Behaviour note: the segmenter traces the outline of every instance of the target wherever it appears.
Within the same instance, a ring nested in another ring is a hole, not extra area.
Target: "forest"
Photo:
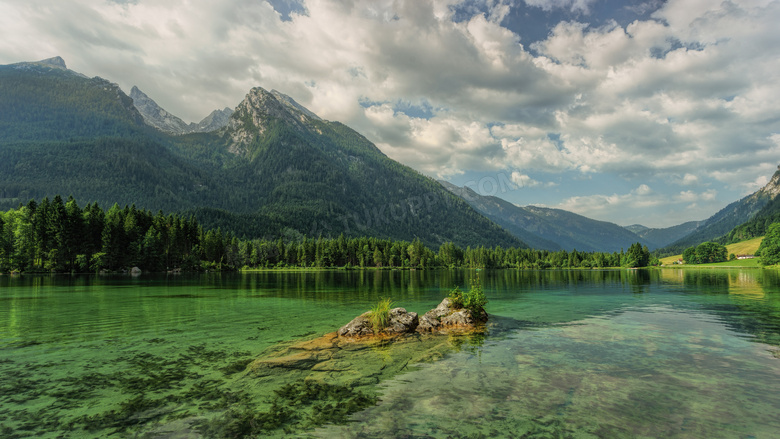
[[[342,234],[337,238],[310,237],[302,236],[272,239],[241,239],[220,229],[204,229],[193,216],[157,213],[131,206],[121,207],[115,204],[105,211],[96,203],[88,203],[82,208],[72,196],[65,200],[59,195],[50,200],[44,197],[40,202],[32,200],[25,205],[0,213],[0,272],[76,272],[85,273],[126,271],[133,267],[152,272],[172,271],[233,270],[252,268],[498,268],[533,269],[560,268],[639,267],[656,264],[647,247],[636,242],[625,252],[608,253],[569,251],[550,251],[516,248],[460,247],[450,242],[443,244],[435,251],[427,247],[418,239],[407,241],[369,237],[347,238]]]

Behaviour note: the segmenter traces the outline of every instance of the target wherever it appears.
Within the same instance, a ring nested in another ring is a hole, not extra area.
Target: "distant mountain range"
[[[641,225],[636,225],[626,226],[625,228],[649,242],[651,249],[660,248],[668,245],[692,233],[705,222],[703,221],[690,221],[679,225],[666,228],[651,228]]]
[[[0,208],[15,207],[33,198],[73,195],[80,203],[99,202],[102,206],[133,203],[144,209],[191,212],[207,227],[221,227],[249,237],[298,236],[367,236],[411,240],[418,238],[433,248],[450,241],[462,246],[523,246],[527,245],[495,224],[432,180],[389,158],[364,137],[341,123],[325,121],[280,92],[269,92],[259,87],[251,90],[235,110],[221,110],[198,124],[187,124],[166,111],[135,87],[129,97],[115,84],[101,78],[89,78],[68,69],[60,57],[38,62],[0,66]]]
[[[557,249],[611,252],[626,248],[637,241],[663,255],[678,254],[687,248],[706,241],[717,241],[728,243],[763,235],[769,224],[780,221],[780,166],[778,170],[764,187],[740,200],[730,204],[704,221],[692,221],[666,228],[649,228],[639,224],[622,227],[612,223],[594,220],[567,211],[534,206],[521,207],[494,196],[482,196],[467,187],[458,187],[447,182],[439,182],[446,188],[466,201],[477,210],[534,248],[552,250]]]
[[[520,207],[494,196],[481,196],[468,187],[458,187],[447,182],[439,182],[447,189],[465,200],[473,207],[530,245],[534,248],[550,250],[569,250],[612,252],[624,249],[637,242],[650,246],[651,242],[616,224],[591,219],[563,210],[532,206]]]

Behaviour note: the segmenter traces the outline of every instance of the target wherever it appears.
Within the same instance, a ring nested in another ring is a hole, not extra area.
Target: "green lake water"
[[[780,430],[780,272],[768,270],[678,270],[620,271],[340,271],[233,274],[110,276],[0,276],[0,438],[47,437],[128,437],[139,438],[258,437],[415,438],[482,437],[573,438],[778,438]],[[297,345],[334,331],[384,297],[420,315],[440,302],[455,284],[465,289],[476,274],[481,279],[491,317],[484,334],[409,337],[403,341],[344,347],[326,361],[287,363],[283,368],[264,361],[300,351]]]

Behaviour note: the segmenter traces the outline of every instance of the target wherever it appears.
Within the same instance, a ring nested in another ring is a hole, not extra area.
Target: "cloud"
[[[136,84],[170,112],[196,122],[216,108],[237,105],[253,85],[283,91],[326,119],[341,121],[367,136],[391,157],[432,176],[442,177],[470,171],[515,172],[525,176],[540,172],[619,179],[635,188],[644,183],[660,192],[657,182],[670,180],[693,190],[704,182],[720,195],[757,189],[758,176],[771,175],[780,155],[780,36],[775,27],[780,18],[780,1],[668,0],[648,18],[622,26],[612,21],[597,27],[586,22],[593,0],[527,0],[530,13],[551,16],[545,11],[568,10],[581,20],[556,23],[547,38],[526,48],[521,37],[503,25],[521,5],[499,0],[385,0],[292,0],[215,2],[203,0],[137,1],[74,0],[67,2],[33,1],[4,3],[0,21],[5,36],[0,42],[0,59],[7,63],[62,55],[73,69],[117,81],[126,91]],[[548,193],[560,204],[576,184],[567,180]],[[412,112],[412,106],[424,103],[425,112]],[[666,196],[674,199],[682,189],[676,188]],[[610,196],[593,195],[603,205]]]
[[[550,11],[556,9],[564,9],[569,10],[572,12],[578,12],[586,14],[590,13],[590,5],[596,2],[594,0],[524,0],[527,5],[540,8],[545,11]]]
[[[519,188],[554,187],[559,184],[555,182],[542,182],[534,179],[529,176],[516,171],[512,172],[510,180]]]
[[[614,193],[610,195],[599,194],[570,197],[564,200],[555,207],[581,214],[588,217],[610,221],[620,217],[623,224],[641,224],[660,227],[680,224],[674,220],[670,220],[666,216],[680,214],[684,211],[687,216],[698,219],[705,219],[712,214],[712,208],[717,205],[717,198],[718,192],[714,189],[698,192],[691,190],[681,191],[670,196],[664,193],[655,191],[645,183],[628,192],[622,194]]]

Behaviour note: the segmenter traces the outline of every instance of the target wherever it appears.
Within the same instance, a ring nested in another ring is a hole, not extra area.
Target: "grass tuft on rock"
[[[389,325],[389,312],[393,305],[393,302],[388,298],[383,298],[372,307],[370,311],[369,318],[375,333],[380,331]]]

